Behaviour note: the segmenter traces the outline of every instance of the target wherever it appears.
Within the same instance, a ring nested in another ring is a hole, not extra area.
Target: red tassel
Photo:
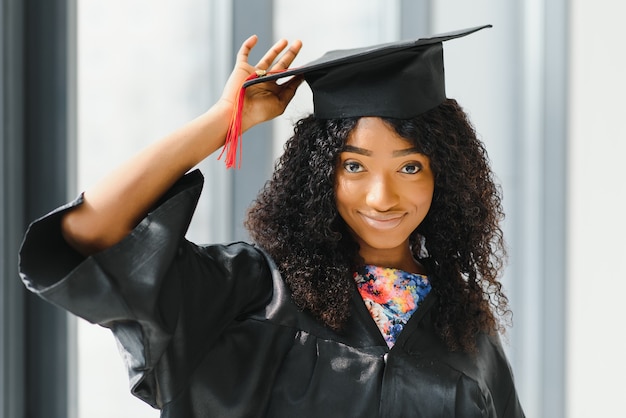
[[[242,132],[242,115],[245,93],[245,88],[243,84],[236,99],[224,145],[222,150],[218,158],[219,161],[226,151],[226,158],[225,162],[227,168],[232,168],[235,164],[237,156],[237,147],[240,151],[240,153],[238,169],[241,165],[241,152],[242,146],[241,142]],[[258,77],[258,73],[253,73],[245,80],[247,81]]]
[[[237,159],[237,152],[239,149],[239,159],[237,168],[241,168],[241,161],[242,145],[241,141],[242,135],[242,113],[244,104],[245,92],[245,88],[243,84],[236,99],[227,134],[225,140],[224,146],[218,158],[219,160],[226,151],[226,158],[225,162],[227,168],[231,168],[234,166]],[[245,81],[247,81],[264,76],[268,74],[273,74],[287,71],[283,70],[273,71],[269,72],[261,70],[257,70],[256,72],[247,77]]]

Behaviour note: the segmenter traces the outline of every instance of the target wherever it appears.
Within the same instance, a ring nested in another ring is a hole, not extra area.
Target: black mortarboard
[[[439,105],[446,99],[442,42],[461,37],[491,26],[485,25],[419,39],[401,41],[354,49],[329,51],[319,58],[303,66],[285,70],[274,74],[258,74],[244,83],[244,88],[255,84],[272,81],[291,76],[302,75],[312,90],[315,116],[324,119],[370,116],[389,117],[403,119],[414,117]],[[229,132],[226,145],[236,153],[239,132]],[[228,166],[234,165],[234,154],[226,160]]]

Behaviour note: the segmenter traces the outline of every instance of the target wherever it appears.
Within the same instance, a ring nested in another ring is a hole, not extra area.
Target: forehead
[[[373,152],[391,153],[395,151],[406,150],[411,150],[417,153],[415,146],[411,141],[401,136],[388,124],[378,117],[362,117],[357,123],[346,140],[344,151],[355,151],[356,148]]]

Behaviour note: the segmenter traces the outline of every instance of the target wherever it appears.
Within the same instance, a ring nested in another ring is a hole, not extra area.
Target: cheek
[[[351,205],[352,195],[344,183],[340,182],[339,181],[335,189],[335,204],[338,212],[341,217],[345,219],[345,212],[347,207]]]
[[[424,215],[429,211],[433,201],[434,191],[434,185],[427,185],[419,190],[413,194],[413,203],[419,212]]]
[[[429,184],[422,192],[422,200],[430,206],[432,202],[434,194],[434,186],[433,184]]]
[[[335,190],[335,204],[338,215],[343,221],[350,231],[355,227],[355,211],[361,206],[359,202],[361,198],[359,194],[359,188],[354,186],[354,184],[348,181],[344,182],[338,181]]]
[[[432,205],[433,200],[434,196],[434,188],[431,188],[428,193],[426,201],[427,203],[427,207],[429,210]]]

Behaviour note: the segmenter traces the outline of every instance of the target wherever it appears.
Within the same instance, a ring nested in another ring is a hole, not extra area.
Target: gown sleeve
[[[271,300],[271,274],[263,255],[253,246],[243,243],[227,245],[197,246],[184,238],[202,187],[203,177],[197,170],[180,179],[129,235],[116,245],[87,258],[82,257],[65,242],[61,234],[60,220],[63,214],[82,203],[82,196],[33,222],[26,233],[20,252],[20,277],[27,288],[48,301],[91,322],[112,329],[128,371],[133,394],[158,409],[176,397],[186,384],[202,358],[219,338],[220,332],[246,313],[259,308]]]

